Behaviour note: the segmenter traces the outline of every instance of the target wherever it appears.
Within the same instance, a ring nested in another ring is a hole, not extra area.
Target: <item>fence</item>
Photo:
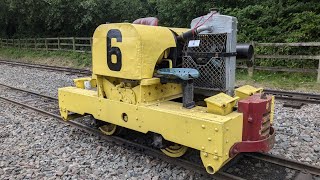
[[[262,70],[266,71],[283,72],[290,72],[311,73],[317,73],[317,82],[320,83],[320,55],[289,55],[269,54],[260,54],[256,51],[255,55],[254,55],[252,60],[253,62],[253,67],[249,68],[248,69],[248,73],[251,75],[252,74],[254,70]],[[298,68],[276,67],[256,66],[257,62],[263,59],[271,59],[292,60],[302,60],[306,61],[311,60],[317,60],[318,62],[318,68],[311,69],[309,68]],[[320,42],[294,43],[262,43],[252,42],[251,44],[253,45],[254,49],[256,49],[266,47],[271,47],[275,48],[280,47],[284,48],[287,47],[315,47],[320,48]],[[243,66],[237,66],[240,68],[246,68],[248,67]]]
[[[288,55],[266,54],[255,54],[253,58],[253,62],[254,66],[252,68],[248,68],[249,75],[251,75],[254,70],[276,71],[279,72],[292,72],[313,73],[317,73],[317,82],[320,83],[320,55]],[[90,53],[92,44],[92,38],[86,37],[59,37],[57,38],[43,38],[21,39],[0,39],[0,47],[16,47],[26,49],[30,49],[52,51],[58,50],[67,51],[82,52],[86,52]],[[295,68],[277,67],[255,66],[255,63],[261,59],[275,59],[298,60],[318,60],[318,69]],[[252,44],[255,48],[264,47],[316,47],[320,48],[320,42],[296,43],[262,43],[252,42]],[[241,66],[241,65],[237,68],[247,68],[246,66]]]
[[[66,51],[83,52],[87,52],[90,53],[91,51],[92,42],[92,38],[84,37],[58,37],[56,38],[40,38],[18,39],[0,39],[0,47],[17,47],[23,49],[33,49],[38,50],[55,51],[59,50]]]

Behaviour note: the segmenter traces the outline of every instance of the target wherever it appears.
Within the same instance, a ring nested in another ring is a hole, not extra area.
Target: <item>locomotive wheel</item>
[[[172,145],[167,147],[168,148],[160,149],[164,154],[165,154],[170,157],[174,157],[175,158],[183,156],[187,151],[188,149],[188,147],[182,145],[176,144]]]
[[[107,123],[99,127],[99,129],[103,134],[108,135],[112,135],[116,133],[117,129],[117,125],[109,123]]]

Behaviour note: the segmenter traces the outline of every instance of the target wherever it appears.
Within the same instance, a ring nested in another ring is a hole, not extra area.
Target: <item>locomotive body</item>
[[[116,133],[118,128],[123,127],[143,133],[152,133],[154,138],[154,144],[166,154],[172,157],[180,157],[185,153],[188,147],[199,150],[203,164],[208,173],[214,174],[226,163],[240,152],[265,152],[272,148],[274,141],[274,132],[272,126],[274,97],[264,95],[261,89],[245,86],[234,90],[236,51],[236,21],[234,17],[220,15],[213,12],[195,20],[191,24],[191,29],[175,28],[137,24],[124,23],[104,24],[99,26],[94,33],[92,50],[93,74],[91,78],[80,78],[74,80],[77,87],[65,87],[58,90],[60,113],[65,120],[69,120],[74,116],[69,113],[75,113],[81,115],[89,114],[99,121],[101,131],[108,135]]]

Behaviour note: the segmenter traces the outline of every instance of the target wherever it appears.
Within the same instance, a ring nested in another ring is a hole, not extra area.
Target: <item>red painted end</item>
[[[242,141],[235,144],[230,150],[230,156],[232,157],[241,152],[267,152],[273,147],[275,139],[275,135],[274,130],[271,126],[270,121],[271,106],[272,100],[271,96],[266,96],[262,94],[256,94],[245,99],[238,102],[238,111],[243,113],[243,128]]]

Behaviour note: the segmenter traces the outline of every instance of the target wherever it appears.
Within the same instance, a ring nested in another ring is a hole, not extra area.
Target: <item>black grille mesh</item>
[[[199,35],[189,40],[185,44],[183,52],[184,53],[183,60],[183,68],[193,68],[198,70],[200,74],[200,77],[194,80],[194,85],[196,88],[207,89],[212,89],[224,91],[226,88],[226,67],[225,58],[221,57],[215,57],[211,54],[222,53],[226,51],[226,46],[227,34],[226,33],[222,34],[207,34]],[[190,40],[200,40],[200,43],[199,47],[187,47]]]

